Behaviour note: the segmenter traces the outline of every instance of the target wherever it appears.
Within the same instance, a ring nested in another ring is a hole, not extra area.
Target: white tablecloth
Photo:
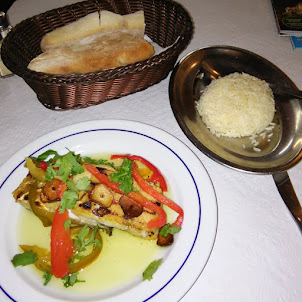
[[[206,168],[213,182],[217,196],[218,208],[218,228],[216,240],[211,256],[204,270],[192,288],[182,300],[186,302],[195,301],[211,302],[226,301],[243,301],[248,302],[263,301],[302,302],[302,239],[301,234],[283,202],[270,175],[261,176],[234,171],[213,161],[199,151],[186,137],[176,122],[170,106],[168,92],[169,77],[144,91],[99,105],[80,110],[60,112],[49,110],[42,106],[29,86],[18,75],[0,80],[1,107],[0,112],[0,165],[26,144],[49,132],[74,123],[97,119],[115,118],[139,121],[156,126],[172,134],[185,143],[200,159]],[[289,37],[279,37],[277,31],[270,0],[178,0],[190,13],[195,23],[195,31],[193,39],[181,56],[195,49],[215,45],[228,45],[247,49],[264,57],[279,67],[302,89],[302,75],[301,70],[302,52],[293,51]],[[12,26],[26,18],[50,9],[75,2],[71,0],[17,0],[8,12]],[[299,198],[302,201],[302,164],[300,164],[288,171]],[[0,291],[0,300],[7,299]]]

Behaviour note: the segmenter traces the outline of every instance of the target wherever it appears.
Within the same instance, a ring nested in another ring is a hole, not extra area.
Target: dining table
[[[109,120],[122,120],[140,122],[160,129],[168,133],[180,141],[195,154],[206,170],[214,189],[217,208],[217,223],[213,245],[206,263],[181,299],[184,302],[200,301],[207,302],[237,301],[254,302],[302,302],[302,234],[281,196],[271,174],[250,173],[221,164],[197,148],[187,136],[179,125],[171,107],[169,92],[169,86],[172,70],[165,79],[147,89],[93,106],[74,110],[57,111],[46,108],[39,102],[35,93],[18,74],[0,79],[0,97],[1,101],[0,118],[0,165],[4,164],[18,151],[37,139],[53,131],[82,122]],[[194,29],[191,41],[179,56],[178,60],[196,50],[211,46],[222,45],[241,48],[257,54],[280,68],[295,84],[298,88],[302,90],[302,51],[293,49],[289,36],[280,36],[278,32],[271,0],[177,0],[189,13],[193,21]],[[78,0],[16,0],[7,12],[11,25],[15,26],[23,20],[52,9],[78,2]],[[302,164],[299,163],[287,170],[298,199],[302,201]],[[12,300],[2,287],[0,294],[0,301]],[[166,301],[173,301],[167,296]],[[1,203],[8,202],[2,199]],[[156,295],[152,300],[156,301]]]

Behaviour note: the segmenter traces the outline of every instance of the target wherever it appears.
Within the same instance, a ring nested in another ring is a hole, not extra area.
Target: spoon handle
[[[285,171],[281,171],[283,172],[278,172],[274,174],[273,173],[273,177],[279,192],[285,203],[287,207],[291,213],[302,233],[302,209],[291,182],[288,173]]]

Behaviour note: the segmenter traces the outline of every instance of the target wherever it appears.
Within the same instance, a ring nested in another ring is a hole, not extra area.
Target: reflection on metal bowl
[[[299,90],[287,75],[269,61],[251,52],[239,48],[224,46],[213,46],[191,52],[178,63],[172,72],[169,89],[171,106],[175,116],[181,128],[194,145],[211,158],[220,163],[243,171],[267,174],[279,171],[285,171],[299,162],[302,157],[302,101],[281,91],[285,91],[293,94],[302,95]],[[234,72],[242,72],[252,75],[269,83],[274,93],[276,105],[276,111],[274,119],[275,126],[271,131],[271,135],[257,136],[257,148],[259,152],[255,152],[254,146],[248,137],[239,138],[217,137],[210,132],[203,122],[195,107],[203,90],[212,80]]]

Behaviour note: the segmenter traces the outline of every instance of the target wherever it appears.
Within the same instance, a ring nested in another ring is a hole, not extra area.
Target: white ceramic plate
[[[0,267],[0,284],[2,291],[1,296],[5,295],[13,301],[55,301],[70,300],[119,301],[168,301],[179,301],[191,287],[205,267],[211,253],[215,239],[217,224],[217,206],[214,188],[207,172],[202,164],[192,151],[181,142],[169,134],[159,129],[145,124],[122,120],[101,120],[81,123],[66,127],[48,134],[27,145],[13,156],[1,167],[0,180],[0,198],[1,202],[0,223],[0,244],[1,248]],[[17,228],[18,217],[22,207],[14,202],[12,192],[27,173],[24,167],[24,158],[28,156],[35,156],[49,149],[53,149],[62,154],[66,152],[66,148],[84,155],[96,153],[128,153],[143,156],[159,168],[167,180],[175,202],[183,208],[185,213],[183,227],[180,233],[175,237],[175,241],[164,256],[164,260],[151,281],[143,281],[141,276],[124,286],[113,291],[93,294],[72,294],[72,288],[62,290],[43,285],[42,280],[23,267],[14,268],[10,261],[14,255],[18,253]]]

